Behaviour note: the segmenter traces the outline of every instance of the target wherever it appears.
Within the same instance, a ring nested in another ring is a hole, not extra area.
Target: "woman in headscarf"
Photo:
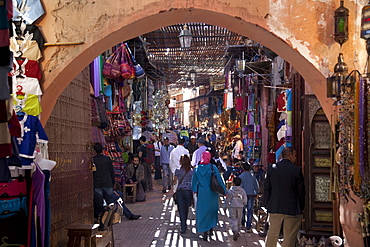
[[[193,197],[191,186],[193,171],[191,167],[189,155],[183,154],[180,159],[181,168],[175,170],[175,178],[173,182],[175,184],[178,180],[177,195],[177,201],[181,224],[181,228],[180,233],[185,233],[187,228],[187,224],[186,224],[189,208],[192,203]]]
[[[225,185],[216,166],[210,163],[211,159],[211,154],[207,151],[203,152],[200,164],[195,169],[192,180],[192,191],[197,194],[198,197],[196,205],[196,228],[197,232],[203,233],[203,240],[208,242],[208,236],[211,237],[213,229],[218,223],[218,208],[219,210],[218,201],[218,194],[211,190],[210,186],[211,182],[211,169],[212,167],[219,183],[224,189],[226,191]]]

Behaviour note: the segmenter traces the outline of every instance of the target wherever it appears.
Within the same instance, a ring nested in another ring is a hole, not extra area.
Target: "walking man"
[[[194,168],[198,165],[201,160],[201,159],[203,152],[207,150],[207,147],[205,146],[206,142],[205,138],[201,137],[196,141],[198,144],[198,148],[193,154],[192,160],[191,163],[192,167],[194,167]]]
[[[140,159],[141,163],[144,168],[144,178],[146,183],[148,187],[148,190],[151,191],[153,190],[152,176],[151,171],[151,166],[152,164],[147,162],[149,161],[147,159],[148,151],[146,146],[148,143],[146,142],[146,138],[145,136],[141,136],[139,139],[141,144],[138,148],[138,155]]]
[[[303,216],[303,212],[305,204],[305,190],[304,179],[301,168],[293,164],[296,160],[296,151],[291,147],[285,147],[282,152],[282,160],[275,164],[269,166],[264,183],[264,201],[269,214],[269,230],[266,237],[266,247],[276,247],[282,223],[284,222],[283,231],[284,238],[283,247],[294,247],[298,230],[299,230]]]
[[[93,171],[94,185],[94,191],[101,195],[108,204],[112,203],[114,199],[113,200],[114,172],[113,167],[111,159],[107,156],[102,154],[103,148],[100,143],[95,143],[94,148],[96,154],[93,158],[93,162],[97,171]]]
[[[172,173],[169,166],[170,164],[170,155],[174,148],[175,147],[170,144],[169,143],[169,139],[168,137],[164,137],[163,146],[161,147],[160,154],[160,159],[162,170],[163,175],[162,173],[163,186],[162,193],[166,193],[168,188],[169,191],[171,189],[172,177]]]
[[[189,157],[189,150],[187,150],[184,146],[185,142],[185,138],[181,136],[180,137],[178,140],[178,146],[175,148],[173,150],[170,154],[170,169],[173,175],[174,174],[175,174],[176,169],[180,169],[181,167],[180,163],[180,159],[182,155],[188,155]],[[177,182],[175,187],[174,190],[176,190],[177,186]]]
[[[258,183],[255,177],[251,174],[250,169],[250,165],[246,162],[244,163],[243,164],[243,171],[241,175],[239,176],[242,182],[242,187],[245,191],[247,196],[247,202],[243,209],[242,225],[244,225],[245,224],[247,232],[251,232],[251,228],[253,216],[253,209],[255,198],[258,193]],[[247,211],[247,220],[245,223],[245,208]]]

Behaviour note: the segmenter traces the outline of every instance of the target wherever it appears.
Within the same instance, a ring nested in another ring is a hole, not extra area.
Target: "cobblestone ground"
[[[172,198],[172,191],[162,195],[161,179],[154,182],[154,191],[147,193],[147,198],[145,202],[139,202],[133,203],[127,202],[126,205],[133,213],[142,215],[141,219],[132,221],[127,220],[124,216],[121,223],[114,226],[115,247],[135,247],[148,246],[152,247],[157,246],[163,247],[164,246],[196,246],[246,246],[250,247],[257,246],[264,246],[264,238],[258,236],[257,232],[254,227],[252,232],[248,233],[242,230],[240,236],[237,241],[233,240],[232,232],[229,226],[228,217],[222,207],[220,207],[219,214],[219,224],[215,229],[215,234],[210,242],[206,242],[201,239],[201,234],[196,233],[195,226],[195,211],[189,212],[188,221],[188,231],[184,234],[180,234],[180,221],[178,213],[175,208]]]

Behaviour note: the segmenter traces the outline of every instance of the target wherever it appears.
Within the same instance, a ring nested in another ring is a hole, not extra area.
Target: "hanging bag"
[[[145,76],[145,72],[144,70],[138,62],[137,64],[137,62],[129,47],[126,44],[126,47],[133,63],[134,67],[135,77],[137,78],[141,78]]]
[[[129,56],[126,46],[123,46],[122,50],[121,61],[120,70],[122,78],[127,79],[132,79],[134,76],[134,69],[132,65],[132,62]]]
[[[119,47],[107,60],[104,64],[103,67],[103,72],[102,72],[105,77],[109,79],[119,78],[121,75],[120,70],[121,54],[122,47]]]
[[[210,163],[211,167],[211,181],[210,186],[211,190],[215,192],[220,195],[225,195],[225,191],[224,189],[219,183],[217,179],[217,177],[214,171],[213,165],[211,164]]]

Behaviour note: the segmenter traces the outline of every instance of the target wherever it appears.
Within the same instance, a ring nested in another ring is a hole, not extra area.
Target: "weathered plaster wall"
[[[209,1],[201,0],[186,1],[180,0],[149,0],[127,1],[109,0],[89,1],[85,0],[71,1],[50,0],[44,2],[46,14],[40,24],[48,42],[85,41],[84,45],[76,46],[48,47],[45,52],[45,58],[42,64],[45,71],[45,81],[44,85],[45,93],[43,102],[44,112],[42,121],[45,124],[59,94],[78,73],[96,56],[114,44],[167,25],[186,22],[203,22],[224,27],[253,39],[269,47],[293,65],[305,79],[312,89],[328,115],[332,110],[331,101],[325,97],[325,78],[334,65],[338,53],[341,49],[332,39],[334,9],[338,7],[339,1],[312,0],[308,1],[298,0],[213,0]],[[359,6],[352,2],[346,2],[346,6],[350,9],[351,33],[350,39],[343,47],[348,65],[354,64],[357,68],[363,68],[365,52],[357,47],[364,47],[363,41],[359,39],[358,17],[361,7],[365,4],[365,0],[361,0]]]
[[[168,25],[189,22],[201,22],[224,27],[255,40],[268,47],[290,63],[303,77],[320,102],[329,120],[334,110],[331,100],[326,98],[326,88],[325,79],[333,69],[339,52],[343,52],[350,69],[358,69],[363,72],[366,56],[364,41],[359,38],[361,8],[368,2],[365,0],[345,1],[345,5],[350,11],[349,24],[350,36],[349,41],[341,48],[333,40],[333,12],[339,5],[339,1],[319,0],[185,0],[137,0],[133,1],[103,0],[96,1],[92,0],[49,0],[43,2],[47,14],[39,23],[48,42],[84,41],[83,45],[74,46],[48,47],[45,51],[45,55],[42,65],[45,72],[44,93],[42,100],[43,113],[42,120],[44,126],[47,121],[59,96],[71,81],[98,55],[115,44]],[[355,239],[350,246],[361,246],[359,239]]]

